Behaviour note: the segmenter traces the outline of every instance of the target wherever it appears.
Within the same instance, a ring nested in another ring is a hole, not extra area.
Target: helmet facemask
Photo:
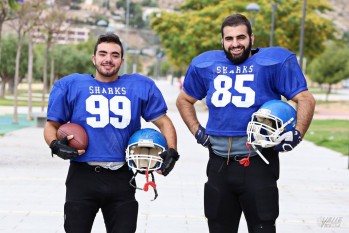
[[[248,124],[247,130],[248,138],[248,142],[253,145],[257,145],[264,148],[273,147],[279,143],[275,143],[276,138],[280,136],[284,130],[286,125],[282,125],[282,120],[277,117],[269,115],[265,113],[265,109],[261,109],[252,115],[252,120]]]
[[[134,175],[129,182],[131,186],[137,189],[141,190],[148,191],[150,185],[154,190],[155,196],[153,200],[155,200],[158,195],[155,182],[155,178],[153,172],[160,169],[163,163],[163,159],[159,155],[167,149],[166,140],[162,134],[156,130],[148,128],[137,130],[132,136],[129,141],[126,151],[126,161],[129,167],[135,170],[135,174]],[[144,188],[140,188],[135,185],[135,178],[138,173],[145,174],[146,182],[143,187]],[[148,180],[151,175],[152,181]]]
[[[145,171],[151,172],[160,169],[161,166],[163,161],[159,154],[163,152],[163,149],[149,142],[146,146],[143,142],[139,142],[137,145],[133,145],[128,148],[129,151],[127,152],[128,156],[127,157],[128,166],[144,174]]]
[[[268,148],[273,147],[279,144],[281,142],[275,142],[278,137],[282,134],[289,131],[293,130],[295,127],[297,117],[296,114],[296,110],[289,104],[281,100],[270,100],[261,106],[258,111],[252,114],[251,119],[247,126],[247,144],[250,144],[261,158],[268,164],[270,164],[259,150],[258,146],[264,148]]]

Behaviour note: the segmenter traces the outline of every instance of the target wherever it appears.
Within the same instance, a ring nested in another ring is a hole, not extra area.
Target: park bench
[[[37,113],[33,113],[33,119],[34,117],[36,127],[42,127],[40,128],[44,127],[46,122],[47,118],[46,112],[35,112]]]

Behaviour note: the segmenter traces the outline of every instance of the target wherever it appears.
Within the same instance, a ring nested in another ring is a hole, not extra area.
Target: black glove
[[[173,169],[176,162],[179,158],[179,154],[178,153],[175,149],[171,148],[169,148],[169,149],[161,153],[160,156],[163,160],[162,166],[161,166],[160,170],[164,176],[167,176],[171,171]]]
[[[68,141],[67,137],[65,137],[59,140],[53,140],[50,145],[49,147],[51,148],[52,156],[54,154],[61,158],[65,160],[68,159],[76,158],[79,155],[77,150],[69,146],[68,145]]]
[[[301,135],[299,131],[295,129],[296,130],[289,131],[283,134],[276,139],[275,142],[280,143],[274,147],[274,150],[281,152],[291,151],[293,149],[302,141]]]
[[[203,128],[200,124],[199,127],[195,134],[195,138],[196,138],[198,144],[200,144],[205,147],[207,147],[211,145],[210,142],[209,137],[205,132],[205,128]]]

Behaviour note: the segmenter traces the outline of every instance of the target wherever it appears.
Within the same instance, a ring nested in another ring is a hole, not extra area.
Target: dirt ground
[[[340,101],[342,102],[328,103],[318,103],[317,102],[315,110],[319,109],[319,110],[323,109],[336,111],[343,112],[349,112],[349,101]]]
[[[314,119],[338,119],[349,120],[349,101],[341,101],[339,102],[325,103],[321,102],[317,104],[315,108]]]

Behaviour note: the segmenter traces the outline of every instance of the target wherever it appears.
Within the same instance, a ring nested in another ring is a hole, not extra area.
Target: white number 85
[[[234,89],[240,93],[245,95],[245,100],[242,100],[242,96],[233,96],[229,90],[232,86],[232,80],[229,76],[223,75],[218,75],[214,80],[214,87],[216,91],[213,94],[211,100],[212,104],[217,107],[224,107],[231,102],[236,106],[245,108],[249,107],[253,105],[255,101],[255,92],[249,87],[245,87],[244,84],[245,81],[254,81],[254,74],[239,74],[241,75],[236,75],[236,77]]]

